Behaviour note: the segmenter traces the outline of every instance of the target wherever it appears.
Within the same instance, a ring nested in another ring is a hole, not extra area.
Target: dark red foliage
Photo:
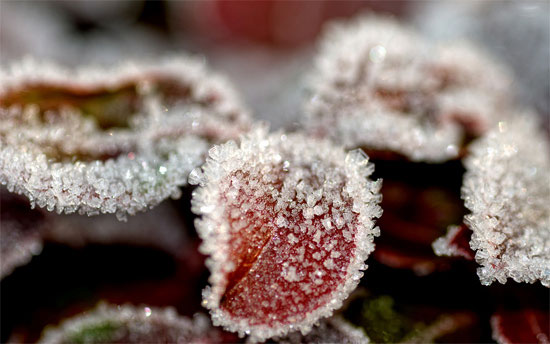
[[[491,325],[493,333],[493,339],[500,343],[541,343],[548,344],[550,336],[550,313],[546,310],[531,309],[527,308],[514,311],[508,310],[500,310],[494,313],[491,319]]]

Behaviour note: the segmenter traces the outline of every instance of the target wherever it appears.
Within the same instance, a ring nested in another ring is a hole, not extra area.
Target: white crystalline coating
[[[207,317],[201,314],[196,315],[191,319],[179,316],[174,308],[157,308],[153,307],[125,305],[119,306],[102,303],[91,311],[86,312],[64,321],[57,327],[47,326],[38,343],[48,344],[74,342],[97,343],[101,342],[118,343],[151,343],[155,342],[172,343],[187,343],[192,342],[215,343],[220,341],[219,332],[213,329]]]
[[[436,255],[440,256],[463,257],[467,259],[471,259],[471,256],[466,252],[455,244],[453,241],[458,233],[462,230],[460,226],[449,226],[445,235],[436,239],[432,244],[432,247]]]
[[[411,28],[401,25],[391,18],[368,14],[346,22],[332,24],[323,36],[313,70],[307,80],[308,96],[304,105],[304,125],[308,132],[321,136],[327,136],[347,147],[362,147],[370,149],[396,152],[416,161],[429,161],[438,162],[456,158],[465,137],[471,134],[478,135],[502,117],[502,109],[507,107],[511,80],[506,71],[473,47],[463,42],[439,46],[434,46],[417,35]]]
[[[130,158],[126,155],[104,162],[99,161],[91,162],[61,163],[48,161],[45,155],[40,152],[37,146],[34,151],[25,151],[26,146],[0,146],[0,182],[6,185],[9,191],[26,195],[32,204],[52,211],[93,215],[101,213],[116,213],[121,220],[128,214],[132,215],[155,205],[168,197],[179,195],[179,186],[185,185],[189,171],[202,162],[202,154],[207,146],[205,142],[195,137],[176,140],[166,147],[160,147],[155,153],[136,153],[138,157]],[[169,171],[162,175],[159,170],[163,166]],[[168,160],[160,160],[162,155],[168,155]]]
[[[470,247],[476,251],[475,259],[482,266],[477,270],[482,284],[488,285],[496,280],[504,284],[509,277],[518,282],[534,283],[539,279],[544,286],[550,287],[550,150],[547,137],[538,130],[534,115],[528,114],[500,124],[472,145],[470,154],[465,160],[466,173],[463,180],[462,197],[471,213],[465,217],[465,222],[473,232]]]
[[[323,321],[317,326],[313,328],[311,332],[306,335],[297,332],[289,334],[288,336],[277,341],[280,344],[298,344],[321,343],[361,344],[365,344],[370,342],[369,339],[361,329],[353,326],[339,316],[336,316]]]
[[[129,62],[110,68],[85,68],[73,71],[49,64],[26,60],[0,71],[0,181],[12,192],[26,195],[32,204],[52,211],[93,215],[101,213],[116,213],[120,219],[156,205],[168,197],[178,197],[180,186],[186,184],[189,172],[202,163],[209,145],[234,138],[248,129],[250,122],[249,114],[226,79],[208,71],[201,61],[186,57],[158,60],[153,64]],[[98,119],[84,113],[78,107],[63,105],[44,111],[32,99],[32,94],[26,99],[8,102],[15,93],[36,87],[51,88],[79,94],[89,92],[115,92],[126,87],[125,92],[134,92],[138,103],[136,113],[124,113],[125,109],[110,109],[106,120],[117,120],[117,116],[125,119],[127,125],[101,128]]]
[[[192,183],[199,184],[192,197],[192,211],[201,216],[195,223],[199,235],[204,240],[200,251],[209,256],[206,263],[211,272],[210,285],[203,292],[203,305],[210,310],[214,324],[243,335],[250,335],[252,340],[263,340],[297,330],[307,334],[319,319],[330,316],[357,285],[366,266],[364,262],[374,248],[373,237],[378,235],[378,228],[374,227],[374,219],[380,216],[380,181],[373,182],[367,178],[373,171],[373,166],[362,151],[356,150],[346,154],[343,149],[326,140],[312,139],[300,134],[267,133],[266,128],[257,128],[242,138],[239,145],[232,141],[212,148],[203,169],[195,169]],[[244,252],[258,249],[257,259],[252,262],[246,275],[229,291],[233,296],[222,305],[222,297],[226,296],[229,275],[238,269],[234,254],[242,244]],[[269,311],[279,303],[285,309],[276,314]],[[311,302],[319,302],[315,309],[304,310]],[[323,288],[329,288],[325,294],[319,294]],[[331,276],[328,282],[324,276]]]

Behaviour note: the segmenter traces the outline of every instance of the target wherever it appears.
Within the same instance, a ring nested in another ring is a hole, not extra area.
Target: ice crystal
[[[435,240],[432,244],[434,252],[439,256],[459,256],[470,260],[474,260],[474,254],[469,245],[469,238],[471,237],[470,230],[464,225],[460,226],[450,226],[445,236],[443,236]]]
[[[362,151],[356,150],[346,154],[343,149],[328,141],[307,138],[300,134],[267,133],[265,128],[259,128],[241,139],[239,145],[232,141],[212,148],[202,170],[196,169],[190,174],[190,183],[200,184],[192,198],[192,210],[202,218],[196,220],[196,228],[203,241],[201,251],[208,255],[207,265],[211,271],[210,287],[205,288],[203,305],[211,310],[213,322],[241,335],[250,334],[253,339],[260,340],[298,330],[306,334],[316,321],[331,314],[357,285],[365,268],[365,260],[374,247],[372,240],[379,232],[372,221],[381,215],[379,190],[381,184],[367,179],[374,169]]]
[[[284,338],[277,341],[278,343],[283,344],[332,343],[359,344],[365,344],[371,342],[362,330],[351,325],[339,316],[336,316],[323,321],[310,332],[307,335],[303,335],[298,332],[293,333]]]
[[[531,116],[519,116],[507,122],[502,122],[484,137],[473,144],[471,154],[465,161],[467,171],[464,177],[462,194],[466,207],[472,212],[465,217],[465,222],[473,231],[470,247],[476,251],[475,259],[481,266],[477,271],[482,283],[488,285],[496,280],[504,284],[509,277],[518,282],[526,282],[533,283],[539,279],[544,286],[550,287],[550,150],[547,139],[538,129],[533,115]]]
[[[100,213],[115,213],[120,217],[142,211],[159,203],[167,197],[179,195],[179,186],[186,184],[188,173],[202,162],[208,146],[237,136],[249,127],[249,116],[232,89],[224,79],[208,71],[202,63],[191,58],[182,57],[160,61],[153,64],[127,62],[111,69],[89,68],[69,71],[53,65],[26,60],[0,72],[0,182],[6,185],[10,191],[26,195],[32,204],[52,211],[93,215]]]
[[[0,188],[0,279],[8,275],[17,267],[25,264],[29,262],[33,256],[40,253],[43,245],[42,238],[42,233],[48,224],[40,210],[29,210],[27,202],[17,195],[9,194],[4,188]]]
[[[220,342],[219,332],[213,329],[206,316],[198,314],[192,320],[179,316],[173,308],[158,308],[143,306],[139,307],[128,305],[118,306],[105,304],[101,304],[95,309],[66,320],[57,327],[46,328],[39,343],[120,343],[187,343],[191,342],[212,343]]]
[[[308,131],[318,136],[328,136],[348,147],[362,147],[370,150],[391,151],[404,155],[412,160],[439,162],[459,156],[463,144],[469,137],[485,130],[500,117],[507,106],[510,81],[507,72],[472,46],[461,42],[435,47],[420,37],[410,28],[400,25],[391,18],[369,14],[344,23],[336,23],[331,26],[322,39],[320,51],[308,82],[309,95],[304,107],[305,116],[304,123]]]

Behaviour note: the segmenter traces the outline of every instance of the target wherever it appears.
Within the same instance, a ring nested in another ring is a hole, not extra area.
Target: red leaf
[[[212,148],[202,173],[196,170],[189,177],[201,185],[193,195],[192,210],[203,217],[196,222],[197,231],[204,241],[201,250],[211,256],[206,262],[211,271],[210,286],[204,293],[204,305],[211,310],[214,322],[242,335],[249,334],[260,340],[298,330],[306,333],[319,318],[329,316],[356,286],[365,268],[364,261],[373,248],[372,239],[379,232],[373,228],[373,218],[380,216],[378,192],[380,185],[365,178],[373,171],[362,151],[345,152],[328,141],[311,140],[297,134],[267,136],[265,130],[258,130],[242,140],[239,148],[234,142]]]
[[[548,344],[550,336],[550,316],[547,310],[545,311],[533,309],[522,309],[517,311],[512,311],[502,310],[495,312],[491,318],[491,325],[493,333],[493,339],[502,344],[507,343],[541,343]]]

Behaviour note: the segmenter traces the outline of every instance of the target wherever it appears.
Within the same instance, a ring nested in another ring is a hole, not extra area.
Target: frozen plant
[[[503,121],[486,135],[471,146],[471,153],[465,160],[466,172],[463,183],[462,194],[466,207],[472,212],[465,217],[465,222],[473,232],[470,244],[475,253],[475,259],[481,266],[477,271],[482,283],[488,285],[496,280],[504,284],[509,277],[518,282],[533,283],[538,280],[546,287],[550,287],[550,146],[533,114],[528,113],[508,121]]]
[[[158,61],[153,64],[129,62],[110,68],[86,68],[70,71],[54,65],[26,60],[0,72],[0,181],[9,191],[26,195],[32,203],[52,211],[93,215],[100,213],[116,213],[120,219],[156,205],[168,197],[178,197],[190,171],[203,162],[205,152],[211,144],[225,141],[247,130],[250,124],[249,114],[227,81],[221,77],[208,71],[203,63],[193,58],[180,57]]]
[[[102,303],[92,310],[68,319],[57,327],[47,327],[38,343],[44,344],[79,343],[185,343],[193,342],[204,343],[216,343],[220,341],[220,332],[213,328],[205,315],[198,314],[192,319],[179,316],[173,308],[159,308],[144,306],[139,307],[128,305],[117,306]]]
[[[307,131],[318,136],[326,136],[350,148],[362,147],[369,150],[388,151],[398,153],[413,161],[440,162],[459,157],[462,153],[463,145],[473,136],[477,136],[498,121],[509,104],[511,80],[507,71],[477,49],[464,42],[435,46],[412,30],[389,17],[367,14],[345,22],[337,22],[328,27],[320,43],[320,49],[307,82],[308,96],[304,105],[304,125]]]
[[[210,310],[214,324],[243,335],[248,334],[254,340],[261,340],[299,330],[305,335],[320,318],[330,316],[357,285],[367,267],[364,262],[374,247],[373,238],[379,234],[373,220],[381,215],[379,190],[382,183],[367,179],[374,169],[367,156],[359,149],[346,154],[343,149],[329,141],[308,138],[300,134],[267,133],[266,128],[258,128],[237,143],[233,141],[211,148],[205,165],[190,174],[190,183],[200,185],[192,197],[192,211],[201,216],[195,224],[202,241],[201,251],[209,256],[206,263],[211,272],[210,285],[203,291],[203,305]]]

